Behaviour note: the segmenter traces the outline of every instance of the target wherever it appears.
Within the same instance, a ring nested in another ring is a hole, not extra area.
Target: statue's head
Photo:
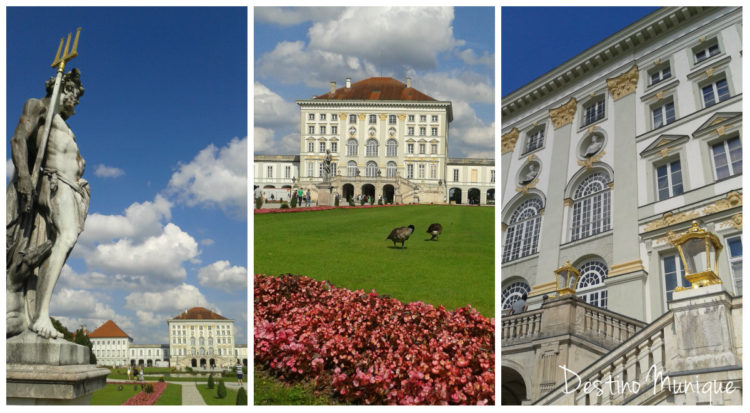
[[[82,85],[80,78],[80,69],[74,68],[63,75],[60,87],[60,113],[63,118],[67,118],[75,113],[75,107],[78,103],[78,99],[84,94],[84,88]],[[51,97],[54,87],[55,77],[51,77],[46,83],[46,96]]]

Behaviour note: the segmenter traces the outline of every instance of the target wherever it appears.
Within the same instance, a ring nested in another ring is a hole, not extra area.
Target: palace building
[[[255,155],[255,185],[262,187],[267,197],[281,189],[297,187],[310,190],[314,201],[317,197],[317,184],[323,181],[323,162],[328,151],[331,155],[332,192],[339,194],[343,200],[358,195],[371,196],[373,200],[382,197],[385,203],[433,203],[494,204],[494,159],[448,158],[449,126],[453,119],[452,105],[450,101],[439,101],[413,88],[408,77],[404,83],[390,77],[373,77],[353,83],[347,78],[344,87],[336,88],[336,82],[331,82],[329,91],[313,98],[295,101],[300,107],[300,155]]]
[[[742,362],[742,8],[736,7],[663,7],[581,53],[544,75],[503,98],[502,107],[502,392],[502,404],[741,404]],[[708,394],[655,385],[654,370],[679,381],[732,383],[739,391]],[[584,384],[610,379],[643,384],[642,389],[627,392],[570,390],[563,384],[573,376],[574,371]],[[707,260],[718,278],[701,287],[689,280]],[[716,236],[697,249],[679,250],[680,242],[700,235],[699,227]],[[565,295],[556,275],[579,273],[572,295]],[[508,314],[513,302],[528,294],[526,313]],[[716,258],[690,261],[702,253]]]
[[[92,345],[92,350],[97,360],[97,365],[115,366],[116,367],[125,366],[129,364],[129,348],[134,340],[110,319],[88,335]]]
[[[228,319],[214,312],[202,307],[194,307],[167,321],[169,332],[169,351],[171,359],[171,366],[180,369],[187,367],[196,368],[231,368],[238,362],[234,340],[234,320]],[[246,364],[246,358],[238,361]]]

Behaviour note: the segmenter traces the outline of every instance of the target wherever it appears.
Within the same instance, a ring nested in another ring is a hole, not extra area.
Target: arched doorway
[[[145,364],[143,359],[141,359],[138,361],[138,365],[142,367]]]
[[[467,195],[468,199],[468,203],[471,205],[479,205],[480,203],[480,195],[481,193],[479,189],[475,188],[470,188]]]
[[[393,204],[394,198],[394,193],[395,191],[393,185],[388,184],[383,186],[383,192],[384,202],[387,204]]]
[[[460,188],[450,188],[449,193],[449,203],[451,202],[457,204],[461,204],[461,199],[462,193]]]
[[[362,187],[362,194],[365,196],[370,196],[373,201],[375,200],[375,189],[374,185],[370,184],[364,184]]]
[[[206,366],[206,360],[207,359],[204,358],[200,359],[200,366],[201,368],[205,368]]]
[[[215,368],[216,367],[215,358],[214,360],[213,358],[209,360],[209,364],[211,368]]]
[[[501,405],[521,405],[523,401],[527,399],[526,392],[526,387],[522,376],[515,370],[509,367],[502,366],[502,382]]]
[[[494,204],[495,202],[495,189],[493,188],[490,189],[489,188],[486,194],[486,203],[489,204]]]
[[[353,198],[354,194],[354,186],[351,184],[344,184],[342,188],[343,194],[343,199],[346,200]]]
[[[147,359],[146,366],[148,367],[152,367],[153,365],[153,360],[149,359],[148,361]]]
[[[273,185],[266,185],[265,184],[264,189],[273,189],[276,187]]]
[[[197,367],[197,361],[194,357],[191,361],[191,365],[193,368]]]

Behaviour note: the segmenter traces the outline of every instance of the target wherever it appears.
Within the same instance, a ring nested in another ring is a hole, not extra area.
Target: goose
[[[429,240],[435,240],[437,236],[439,236],[442,232],[442,228],[441,224],[437,223],[432,223],[428,228],[426,232],[432,235],[432,238]]]
[[[398,227],[392,230],[391,234],[385,239],[389,239],[393,241],[394,247],[396,246],[396,242],[402,242],[402,250],[404,247],[404,242],[408,239],[415,229],[414,225],[410,225],[407,227]]]

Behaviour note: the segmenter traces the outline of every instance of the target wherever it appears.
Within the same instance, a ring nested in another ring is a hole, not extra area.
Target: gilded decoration
[[[365,120],[366,118],[366,114],[361,113],[359,114],[358,115],[358,119],[361,120]]]
[[[508,152],[512,152],[518,139],[519,135],[519,131],[514,127],[512,130],[501,137],[501,153],[504,154]]]
[[[379,114],[379,119],[382,120],[386,120],[387,118],[387,114],[381,114],[383,113]]]
[[[339,120],[343,120],[346,119],[346,114],[344,113],[339,113]]]
[[[579,166],[584,167],[588,170],[592,167],[594,162],[599,162],[602,158],[606,152],[602,149],[600,152],[584,160],[578,160],[577,162]]]
[[[664,158],[667,156],[671,148],[666,147],[666,148],[661,149],[660,152],[661,157]]]
[[[575,98],[571,98],[568,102],[557,108],[549,109],[550,118],[551,118],[555,129],[558,129],[568,124],[572,123],[577,107],[577,102]]]
[[[644,231],[649,231],[669,226],[690,220],[699,218],[700,215],[698,211],[687,211],[676,214],[676,215],[671,212],[664,213],[661,219],[652,222],[645,226]]]
[[[708,68],[705,72],[705,75],[707,78],[712,76],[714,71],[714,70],[713,66],[712,68]]]
[[[538,159],[535,154],[531,154],[527,159],[527,162],[530,162],[535,160]]]
[[[726,198],[718,201],[706,207],[702,210],[703,215],[707,215],[722,211],[728,209],[741,206],[742,204],[742,195],[735,191],[731,191],[733,192],[728,193]]]
[[[563,205],[569,207],[573,205],[573,200],[570,198],[565,198],[563,201]]]
[[[718,117],[713,121],[712,120],[711,125],[715,125],[722,122],[726,120],[727,118]]]
[[[516,192],[522,192],[523,194],[527,194],[529,190],[530,189],[535,188],[537,183],[539,182],[539,178],[538,175],[535,179],[527,184],[515,188]]]
[[[659,100],[663,99],[664,93],[663,91],[659,91],[656,95],[656,98]]]
[[[632,68],[622,75],[611,79],[607,79],[607,85],[615,101],[636,91],[638,76],[638,68],[636,64]]]
[[[506,231],[508,226],[506,223],[502,222],[501,225],[501,229],[502,231]]]
[[[665,213],[661,219],[652,222],[644,227],[644,231],[649,231],[670,226],[676,224],[719,212],[729,209],[742,206],[742,195],[735,190],[727,194],[727,197],[707,206],[700,210],[685,211],[675,215],[670,212]],[[741,227],[741,212],[732,217],[733,221],[736,215],[740,215],[738,218],[740,227]]]
[[[405,120],[406,116],[405,114],[398,114],[398,119],[403,122]]]
[[[716,129],[716,133],[718,136],[722,136],[724,135],[726,131],[726,127],[725,126],[721,126]]]

